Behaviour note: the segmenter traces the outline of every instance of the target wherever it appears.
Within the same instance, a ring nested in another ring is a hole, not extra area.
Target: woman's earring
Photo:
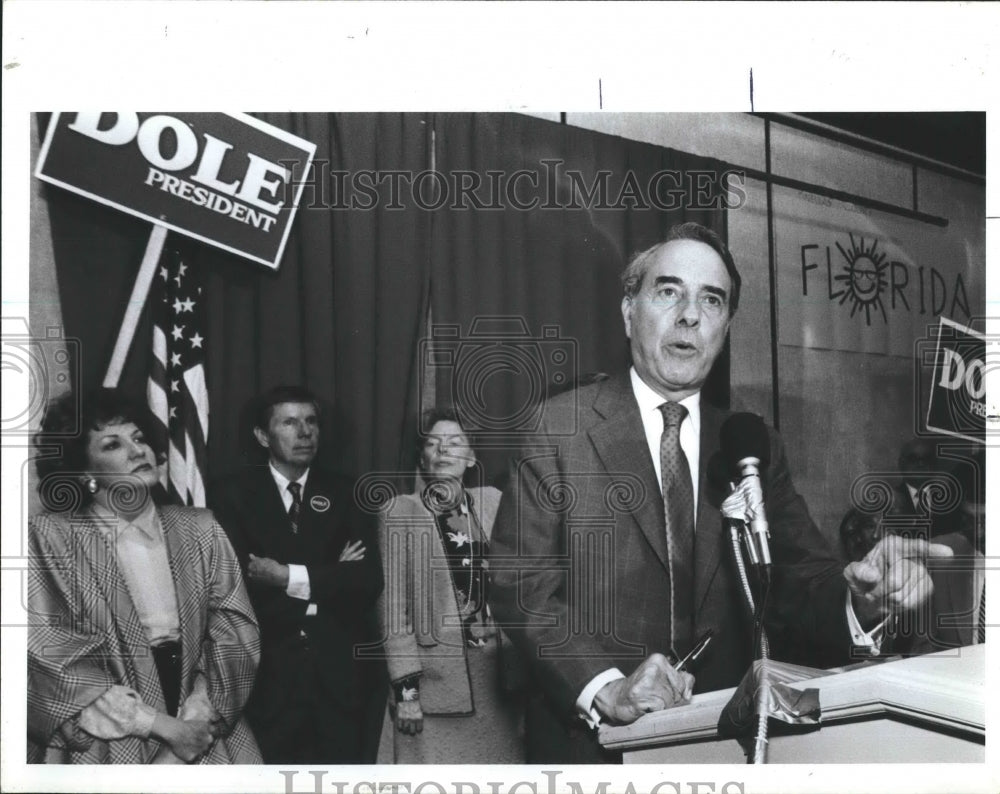
[[[87,490],[90,494],[96,494],[98,490],[98,484],[96,480],[92,477],[86,481],[85,486]]]

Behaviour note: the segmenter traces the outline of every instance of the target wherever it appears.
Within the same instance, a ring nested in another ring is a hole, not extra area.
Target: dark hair
[[[46,479],[61,474],[67,476],[60,479],[60,486],[78,488],[78,496],[84,503],[91,497],[79,483],[78,476],[89,468],[88,449],[91,432],[100,430],[114,423],[134,423],[161,462],[166,455],[154,431],[155,422],[146,402],[135,398],[118,389],[99,388],[87,393],[80,400],[72,392],[53,399],[48,405],[39,430],[32,442],[44,454],[36,460],[40,493],[44,489]],[[56,445],[61,446],[61,455],[52,455],[48,449]]]
[[[416,442],[416,448],[419,456],[426,438],[435,424],[444,421],[452,422],[462,427],[462,423],[454,406],[446,405],[425,410],[421,415]],[[468,432],[463,427],[462,431],[470,441]]]
[[[631,298],[636,296],[641,288],[645,274],[653,257],[665,244],[678,240],[691,240],[703,243],[712,248],[721,257],[731,281],[731,293],[729,297],[729,316],[733,316],[738,308],[741,286],[741,278],[732,255],[726,244],[716,232],[696,222],[688,222],[672,226],[664,240],[634,255],[629,261],[621,275],[621,279],[625,296]]]
[[[919,471],[932,471],[942,464],[938,457],[936,446],[933,440],[928,438],[912,437],[901,445],[897,462],[902,472]]]
[[[863,512],[855,508],[851,508],[842,519],[839,530],[840,539],[843,551],[847,559],[851,561],[858,561],[864,558],[868,553],[875,546],[881,535],[881,516]]]
[[[256,398],[253,412],[254,426],[263,430],[268,428],[275,406],[286,403],[312,404],[318,416],[321,412],[320,402],[315,394],[303,386],[291,385],[282,385],[270,389]]]

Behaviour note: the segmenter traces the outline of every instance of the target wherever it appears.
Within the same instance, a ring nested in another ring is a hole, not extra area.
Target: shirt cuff
[[[144,739],[148,737],[156,714],[156,710],[141,701],[136,691],[121,685],[114,685],[80,712],[78,722],[80,728],[88,734],[96,738],[106,740],[115,740],[130,736],[137,736]]]
[[[854,647],[865,649],[872,655],[878,655],[881,650],[881,645],[884,638],[884,629],[889,618],[886,618],[869,631],[865,631],[862,627],[853,608],[850,591],[848,590],[846,597],[846,613],[848,625]]]
[[[286,588],[286,594],[291,597],[302,600],[309,600],[311,595],[311,591],[308,571],[306,565],[296,564],[288,564],[289,578],[288,584]]]
[[[577,699],[576,706],[579,716],[586,721],[591,728],[597,727],[601,722],[601,716],[593,705],[594,699],[599,691],[607,684],[626,677],[619,668],[609,668],[596,676],[587,684]]]
[[[396,703],[407,701],[419,700],[419,675],[414,674],[392,684]]]
[[[178,713],[178,718],[184,720],[201,720],[207,722],[212,722],[219,717],[217,712],[211,703],[206,693],[197,690],[191,692],[182,704]]]

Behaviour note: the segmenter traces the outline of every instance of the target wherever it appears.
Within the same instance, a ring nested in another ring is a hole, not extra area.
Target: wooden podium
[[[772,719],[767,763],[865,763],[898,762],[931,763],[951,762],[982,763],[985,759],[985,645],[975,645],[929,655],[862,666],[794,684],[794,689],[818,688],[822,714],[821,725],[786,726]],[[720,738],[717,733],[718,717],[734,692],[730,689],[696,695],[688,706],[647,714],[631,725],[601,727],[599,739],[606,748],[622,751],[624,763],[747,763],[747,758],[738,740]]]

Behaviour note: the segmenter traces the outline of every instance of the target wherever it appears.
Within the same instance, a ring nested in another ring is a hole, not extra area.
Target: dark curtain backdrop
[[[369,211],[327,208],[334,199],[328,177],[331,170],[387,169],[422,171],[429,159],[426,117],[415,114],[257,114],[261,119],[316,143],[314,187],[307,186],[278,272],[170,233],[166,244],[180,247],[191,264],[207,271],[209,305],[207,374],[210,400],[209,478],[238,463],[247,441],[241,410],[251,396],[278,383],[303,383],[319,394],[327,411],[320,457],[328,466],[348,474],[410,467],[417,391],[416,343],[422,333],[428,295],[428,214],[387,210],[388,197]],[[80,384],[84,389],[100,386],[150,230],[148,223],[59,189],[47,188],[66,334],[81,340]],[[147,309],[120,383],[133,392],[144,393],[149,357],[149,318]]]
[[[465,199],[435,213],[431,249],[431,316],[439,334],[431,345],[460,351],[453,357],[438,357],[435,380],[438,401],[453,401],[474,428],[486,479],[497,481],[505,469],[510,440],[531,428],[541,415],[530,406],[576,377],[623,371],[630,361],[621,313],[620,274],[630,255],[659,241],[672,224],[690,220],[701,222],[726,237],[725,209],[693,209],[691,204],[718,204],[718,176],[726,167],[716,161],[534,118],[509,114],[438,114],[434,116],[436,168],[447,175],[468,171],[479,176],[483,198],[500,191],[502,209],[469,209]],[[707,195],[697,198],[689,193],[670,211],[657,207],[648,195],[651,182],[663,206],[672,203],[667,191],[685,188],[688,173],[706,172]],[[704,391],[708,399],[727,408],[729,396],[728,345]],[[604,201],[598,193],[589,201],[578,187],[574,193],[571,171],[586,192],[601,184],[601,172],[606,172]],[[519,176],[513,198],[499,184],[521,171],[537,175],[537,188],[529,176]],[[520,326],[529,333],[524,344],[504,338]],[[561,363],[560,350],[577,354],[576,366]],[[535,198],[538,207],[527,212],[513,205]],[[664,170],[681,175],[657,180],[652,177]]]
[[[167,242],[208,275],[207,373],[210,399],[209,480],[238,463],[248,444],[241,409],[252,395],[277,383],[303,383],[319,393],[327,408],[322,461],[351,476],[373,471],[412,471],[417,410],[431,400],[465,402],[488,432],[478,437],[486,478],[495,482],[504,468],[510,444],[539,414],[532,407],[553,388],[567,388],[578,375],[622,370],[628,356],[621,318],[618,276],[628,256],[658,241],[671,224],[692,218],[725,235],[725,210],[643,208],[628,199],[618,208],[571,207],[570,170],[587,190],[607,171],[605,202],[614,204],[630,173],[641,192],[659,171],[720,173],[719,163],[644,144],[514,114],[281,114],[255,115],[317,144],[313,181],[307,186],[278,272],[171,233]],[[81,340],[79,389],[100,385],[151,227],[146,222],[59,189],[46,186],[66,335]],[[393,202],[390,181],[382,182],[372,210],[335,208],[357,192],[329,179],[330,172],[348,172],[348,181],[364,170],[421,172],[433,165],[449,187],[449,200],[437,209],[432,183],[423,182],[422,203],[404,188]],[[123,387],[144,394],[149,357],[150,322],[147,309],[122,376]],[[728,402],[728,359],[725,355],[705,392],[710,400]],[[497,209],[477,209],[455,194],[456,179],[472,180],[479,175],[478,198]],[[424,340],[429,302],[434,326],[445,326],[445,337]],[[433,395],[419,392],[425,367],[435,370]],[[535,174],[536,183],[523,176],[509,196],[506,185],[519,168]],[[540,206],[525,212],[511,203],[534,198]],[[509,334],[519,327],[528,335],[512,345]]]

